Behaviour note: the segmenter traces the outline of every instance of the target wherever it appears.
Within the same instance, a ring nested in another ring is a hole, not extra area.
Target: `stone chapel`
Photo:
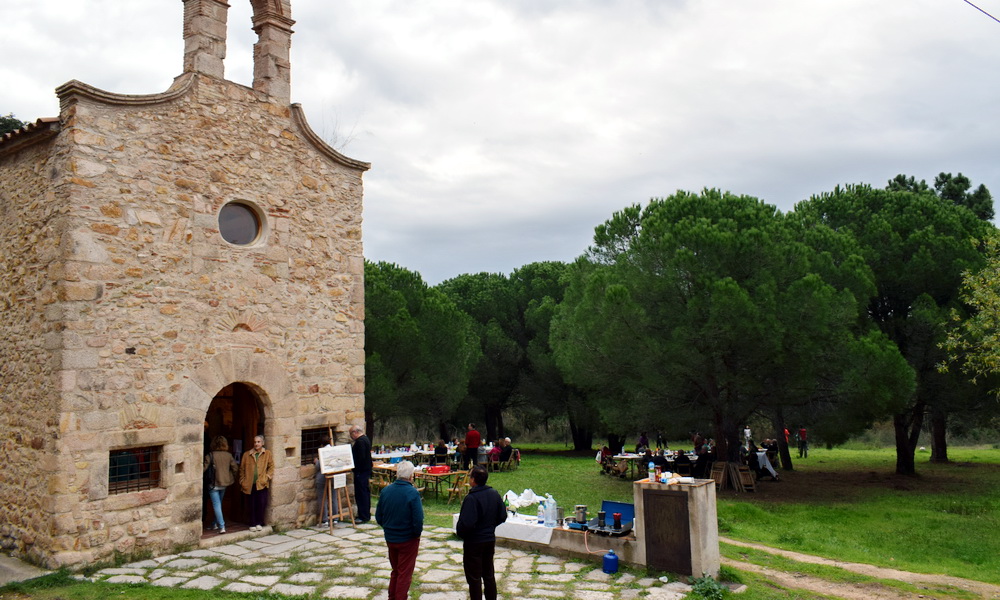
[[[321,434],[332,428],[339,443],[347,443],[349,426],[364,423],[364,316],[362,239],[362,175],[371,165],[338,154],[311,130],[299,105],[290,103],[291,0],[251,0],[255,34],[253,88],[224,80],[228,1],[183,0],[184,70],[164,93],[121,95],[72,80],[56,89],[61,113],[0,137],[0,399],[0,547],[46,567],[87,564],[120,553],[162,553],[206,543],[205,525],[214,521],[201,480],[208,441],[222,434],[236,452],[252,448],[254,435],[262,434],[277,463],[266,523],[289,528],[316,522],[313,460]],[[231,536],[249,516],[238,484],[225,494],[224,509]]]

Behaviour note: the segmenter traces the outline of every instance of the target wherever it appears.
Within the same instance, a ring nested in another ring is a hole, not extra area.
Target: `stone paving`
[[[390,568],[381,529],[372,523],[354,526],[337,523],[331,536],[328,529],[318,527],[240,539],[228,544],[159,557],[101,570],[89,578],[94,581],[255,593],[266,592],[292,597],[386,600]],[[611,576],[602,572],[599,563],[558,557],[497,546],[495,561],[500,596],[506,600],[614,600],[619,599],[680,600],[691,590],[687,584],[637,576],[625,570]],[[410,593],[412,600],[462,600],[469,597],[462,566],[462,542],[447,528],[425,527]]]

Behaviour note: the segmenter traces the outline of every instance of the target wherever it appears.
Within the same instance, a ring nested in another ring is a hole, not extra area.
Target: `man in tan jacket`
[[[269,486],[274,474],[274,462],[272,453],[264,447],[264,438],[261,434],[254,437],[254,447],[252,451],[243,454],[240,467],[240,484],[244,494],[249,494],[251,508],[250,531],[262,531],[264,523],[264,517],[268,502]]]

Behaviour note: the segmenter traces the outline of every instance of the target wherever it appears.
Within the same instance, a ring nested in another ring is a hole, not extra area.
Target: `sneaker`
[[[226,533],[226,529],[224,528],[220,528],[218,531],[219,534],[224,534]]]
[[[213,524],[213,526],[209,529],[214,530],[220,529],[219,528],[218,524]]]
[[[328,527],[329,525],[329,521],[324,521],[319,525],[322,527]]]

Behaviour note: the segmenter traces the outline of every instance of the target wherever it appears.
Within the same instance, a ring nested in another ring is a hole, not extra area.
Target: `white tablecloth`
[[[384,461],[394,459],[400,459],[407,458],[413,456],[413,452],[392,451],[394,452],[378,453],[373,451],[371,455],[374,460],[382,460]]]
[[[758,458],[758,463],[761,468],[766,469],[771,473],[773,477],[777,478],[778,474],[772,465],[767,455],[767,451],[759,451],[756,453]]]
[[[550,544],[554,528],[546,527],[537,523],[537,518],[519,514],[513,515],[508,514],[508,520],[496,528],[495,535],[500,538]],[[458,514],[453,514],[453,528],[457,526]]]

